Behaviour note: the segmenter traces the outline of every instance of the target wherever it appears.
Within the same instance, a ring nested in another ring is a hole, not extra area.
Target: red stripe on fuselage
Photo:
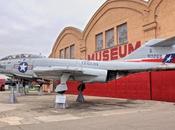
[[[131,60],[125,60],[128,62],[163,62],[163,59],[133,59]]]

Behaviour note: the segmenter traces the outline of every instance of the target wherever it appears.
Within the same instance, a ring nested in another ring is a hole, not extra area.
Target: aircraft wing
[[[64,73],[69,73],[70,75],[79,76],[84,75],[89,76],[93,76],[95,77],[96,75],[92,73],[93,74],[89,73],[85,73],[84,69],[86,68],[81,69],[80,67],[62,67],[58,66],[60,67],[54,66],[56,67],[36,67],[33,69],[35,74],[37,75],[35,76],[42,77],[48,77],[53,79],[54,77],[57,78],[63,74]]]

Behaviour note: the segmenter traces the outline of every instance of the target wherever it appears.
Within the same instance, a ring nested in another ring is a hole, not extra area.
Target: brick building
[[[61,32],[56,40],[51,53],[49,57],[58,58],[77,59],[100,60],[113,60],[121,58],[125,56],[133,51],[150,39],[159,38],[166,38],[170,37],[175,36],[175,26],[174,22],[175,18],[175,0],[150,0],[147,2],[140,0],[107,0],[96,12],[89,21],[84,30],[82,30],[72,27],[67,27]],[[167,81],[169,76],[173,81],[172,77],[175,77],[175,71],[169,72],[159,72],[145,73],[128,76],[121,81],[112,81],[111,83],[103,84],[98,85],[110,92],[105,95],[104,92],[99,92],[99,88],[94,85],[92,90],[88,89],[85,93],[91,95],[118,97],[130,98],[149,99],[173,101],[175,100],[175,96],[168,96],[170,90],[174,90],[173,86],[175,83],[171,82],[166,90],[163,88],[159,91],[160,87],[161,87],[157,81]],[[164,91],[169,91],[162,97],[160,92],[166,92]],[[122,82],[123,88],[116,88],[120,86],[120,82]],[[74,91],[72,88],[70,93],[72,93]],[[111,87],[109,91],[107,86]],[[138,78],[143,80],[137,81]],[[171,92],[171,95],[175,94],[175,93]],[[98,90],[93,90],[96,88]]]

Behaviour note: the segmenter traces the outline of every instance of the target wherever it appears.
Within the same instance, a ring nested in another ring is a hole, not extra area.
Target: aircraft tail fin
[[[155,42],[157,43],[153,42],[146,45],[148,46],[153,47],[173,47],[171,46],[175,45],[175,36],[164,40],[163,39],[159,39],[159,42]]]
[[[175,45],[174,47],[175,43],[175,36],[170,38],[163,40],[165,39],[153,39],[147,42],[139,48],[137,49],[133,52],[127,56],[121,59],[121,60],[125,60],[140,59],[163,59],[169,56],[169,55],[173,57],[175,57]]]
[[[175,63],[175,53],[171,53],[173,54],[168,54],[164,57],[163,62],[164,63]]]

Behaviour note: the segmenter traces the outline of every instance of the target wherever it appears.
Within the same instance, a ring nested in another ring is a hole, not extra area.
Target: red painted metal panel
[[[69,81],[67,82],[68,90],[66,93],[69,94],[76,94],[77,96],[78,92],[77,87],[79,86],[80,82],[76,81]]]
[[[5,79],[0,79],[0,84],[5,84]]]
[[[98,96],[107,96],[107,92],[108,94],[107,89],[106,83],[87,83],[86,86],[86,88],[84,92],[85,95]]]
[[[175,101],[175,71],[163,71],[161,72],[152,72],[152,98],[153,100],[170,101]]]
[[[90,83],[86,84],[86,88],[84,92],[82,92],[86,95],[109,97],[123,98],[130,99],[144,99],[149,100],[149,99],[165,101],[175,101],[175,71],[162,71],[160,72],[147,72],[129,75],[120,79],[111,81],[107,83]],[[68,89],[67,93],[72,94],[78,94],[77,88],[79,84],[79,82],[75,81],[74,82],[70,81],[66,83],[68,84]]]
[[[4,88],[5,84],[5,79],[0,79],[0,91],[4,91],[5,90],[5,86]]]
[[[147,73],[143,73],[133,74],[123,78],[116,80],[116,97],[122,98],[133,99],[144,99],[149,100],[150,98],[150,82],[149,73],[145,72]]]
[[[132,99],[150,99],[150,96],[149,73],[138,73],[140,74],[135,74],[122,78],[118,80],[114,80],[107,83],[90,83],[86,84],[86,88],[84,92],[82,92],[86,95],[109,97],[114,97]],[[72,94],[77,94],[77,87],[79,83],[77,82],[68,82],[69,89],[67,93]]]
[[[86,90],[84,92],[85,95],[99,96],[108,97],[115,97],[116,94],[115,89],[116,85],[115,87],[115,80],[111,81],[107,83],[90,83],[86,84]]]

